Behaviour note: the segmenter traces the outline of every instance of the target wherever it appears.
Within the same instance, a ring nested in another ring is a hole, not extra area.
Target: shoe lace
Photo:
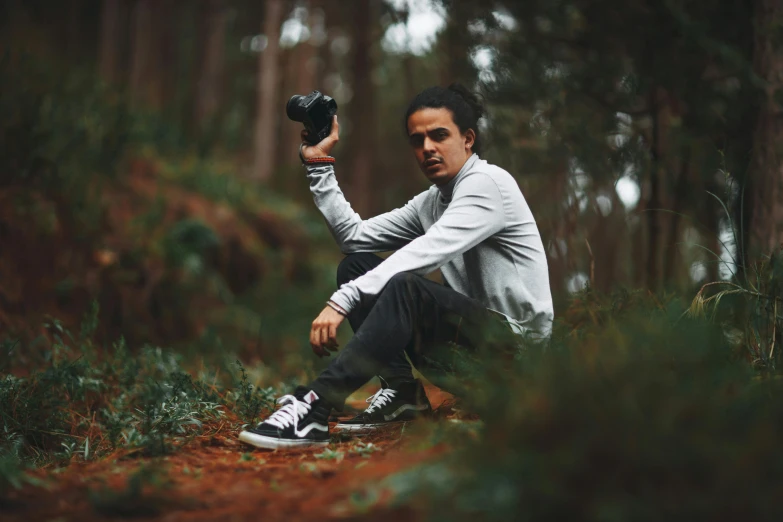
[[[370,403],[370,406],[366,409],[364,413],[370,413],[390,402],[397,392],[395,390],[388,388],[381,388],[372,396],[366,399],[366,402]]]
[[[267,419],[264,422],[278,428],[283,429],[293,424],[295,430],[298,430],[298,423],[311,409],[312,405],[298,399],[292,395],[284,395],[276,401],[283,406],[275,412]]]

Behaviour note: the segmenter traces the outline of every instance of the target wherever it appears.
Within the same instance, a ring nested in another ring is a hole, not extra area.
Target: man
[[[346,257],[338,269],[338,288],[311,326],[310,341],[315,353],[322,357],[337,349],[336,335],[339,326],[347,317],[356,334],[316,380],[277,401],[283,406],[256,427],[242,432],[239,439],[254,446],[271,449],[329,444],[328,418],[332,409],[342,410],[346,397],[376,375],[381,376],[382,389],[371,398],[368,410],[336,427],[343,429],[363,429],[412,419],[431,411],[421,385],[413,376],[405,353],[421,372],[449,370],[447,345],[452,350],[472,350],[484,343],[481,326],[501,319],[514,333],[545,337],[550,334],[553,311],[546,258],[536,223],[514,179],[507,172],[479,158],[480,144],[478,121],[484,110],[476,97],[457,83],[447,88],[428,88],[414,98],[405,116],[406,133],[420,168],[433,185],[400,208],[365,221],[351,209],[338,186],[330,153],[338,140],[338,124],[335,116],[331,135],[315,146],[300,146],[314,200]],[[440,267],[445,284],[441,285],[422,277]],[[397,250],[386,261],[370,253]]]

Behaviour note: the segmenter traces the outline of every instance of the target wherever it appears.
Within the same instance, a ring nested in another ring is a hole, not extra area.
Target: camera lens
[[[289,119],[298,122],[304,122],[307,118],[306,109],[300,101],[306,96],[298,95],[293,95],[289,100],[286,107],[286,113]]]

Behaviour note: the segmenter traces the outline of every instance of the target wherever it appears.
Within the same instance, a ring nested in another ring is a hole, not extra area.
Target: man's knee
[[[367,272],[366,267],[371,266],[369,258],[376,257],[372,253],[353,253],[346,256],[338,265],[336,277],[338,287],[355,279]]]
[[[409,290],[415,286],[423,280],[422,277],[411,272],[401,272],[392,276],[384,289],[384,292],[391,290],[393,292]]]

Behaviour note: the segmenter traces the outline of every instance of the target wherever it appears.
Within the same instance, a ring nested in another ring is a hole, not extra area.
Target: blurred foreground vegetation
[[[489,363],[479,370],[477,394],[472,401],[484,422],[479,439],[457,435],[461,449],[445,460],[389,478],[384,485],[398,492],[398,501],[420,507],[434,520],[474,519],[501,520],[779,520],[783,513],[778,499],[783,487],[783,460],[778,443],[783,432],[783,410],[778,399],[783,384],[777,375],[759,374],[749,365],[743,346],[731,343],[721,325],[689,317],[681,301],[662,301],[654,306],[649,297],[629,294],[600,298],[587,292],[575,301],[571,311],[594,318],[573,331],[560,330],[548,349],[524,349],[509,368]]]

